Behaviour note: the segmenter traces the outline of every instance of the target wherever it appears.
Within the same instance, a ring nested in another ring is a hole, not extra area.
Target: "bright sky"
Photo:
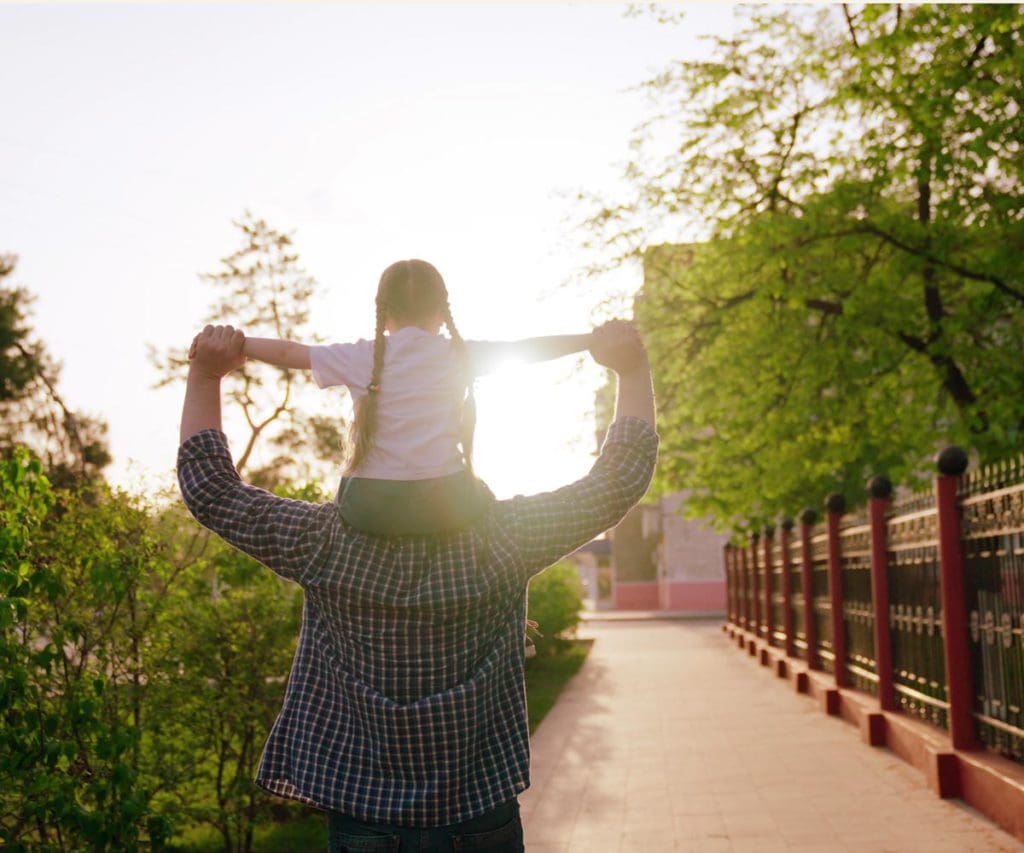
[[[570,199],[576,189],[613,189],[627,156],[629,131],[647,112],[644,96],[627,89],[675,59],[704,53],[698,34],[732,32],[731,6],[691,6],[681,27],[659,25],[648,16],[626,18],[618,4],[234,4],[0,6],[0,249],[21,256],[14,280],[37,294],[33,326],[64,366],[61,388],[70,404],[107,418],[115,460],[110,477],[129,486],[169,477],[174,461],[182,388],[157,391],[145,346],[183,345],[190,340],[213,297],[198,277],[239,245],[231,221],[247,208],[293,236],[304,265],[322,286],[312,326],[332,342],[372,335],[372,300],[381,269],[398,258],[423,256],[447,278],[455,319],[466,338],[501,339],[587,330],[606,291],[640,286],[639,270],[626,271],[615,280],[562,287],[584,264],[572,226],[582,215]],[[499,496],[553,488],[585,473],[593,450],[593,396],[601,372],[568,359],[548,365],[511,368],[478,385],[477,469]]]

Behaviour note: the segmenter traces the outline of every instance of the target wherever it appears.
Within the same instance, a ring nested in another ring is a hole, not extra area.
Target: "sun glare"
[[[478,380],[476,390],[478,416],[474,453],[476,471],[499,498],[550,490],[569,483],[586,472],[585,455],[572,450],[578,444],[581,420],[591,417],[592,385],[577,375],[569,377],[565,364],[530,364],[509,360],[491,374]]]

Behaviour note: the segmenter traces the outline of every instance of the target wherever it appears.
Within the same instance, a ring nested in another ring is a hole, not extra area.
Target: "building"
[[[674,493],[636,507],[605,537],[588,544],[573,556],[580,569],[590,605],[595,609],[684,611],[698,613],[724,613],[726,606],[723,548],[729,537],[715,532],[706,521],[688,519],[683,516],[685,493]],[[646,294],[675,280],[679,273],[693,262],[693,248],[688,245],[653,246],[644,254],[644,285],[635,297],[634,311],[644,302]],[[613,379],[597,393],[596,405],[599,446],[614,407],[613,394],[614,384]],[[606,562],[602,568],[598,566],[598,552]]]
[[[729,538],[712,530],[705,522],[683,518],[684,494],[675,493],[635,508],[604,537],[592,540],[569,557],[579,570],[588,609],[596,610],[641,610],[720,614],[726,609],[723,549]]]

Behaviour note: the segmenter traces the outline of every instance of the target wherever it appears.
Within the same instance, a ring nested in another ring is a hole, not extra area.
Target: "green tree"
[[[251,361],[225,378],[224,399],[231,402],[230,411],[241,417],[247,435],[236,461],[239,471],[246,471],[248,480],[264,486],[331,475],[341,469],[344,419],[339,410],[317,405],[310,391],[315,387],[310,372],[277,368]],[[318,340],[309,329],[311,302],[317,291],[317,283],[302,267],[290,235],[275,229],[247,212],[235,224],[241,233],[241,247],[221,260],[221,269],[201,277],[214,288],[215,298],[203,322],[211,324],[231,324],[253,337],[271,337],[313,343]],[[161,375],[158,386],[184,381],[188,365],[186,345],[165,353],[151,352],[151,357]]]
[[[60,369],[42,342],[35,338],[29,320],[32,295],[24,288],[11,285],[10,278],[16,268],[17,256],[0,253],[0,452],[9,451],[16,445],[28,445],[43,460],[50,481],[58,487],[98,478],[111,460],[106,440],[107,426],[101,419],[70,409],[58,390]]]
[[[99,483],[78,485],[75,491],[52,491],[40,463],[19,447],[0,463],[0,717],[0,837],[5,850],[121,850],[160,846],[168,833],[168,823],[152,812],[150,780],[144,780],[140,760],[144,691],[154,672],[145,669],[144,644],[153,604],[160,601],[152,582],[161,575],[158,550],[150,534],[148,514],[130,498]]]
[[[269,819],[272,801],[253,782],[263,746],[281,705],[301,621],[302,593],[295,585],[284,583],[265,568],[217,540],[172,590],[166,616],[151,651],[156,672],[174,674],[152,687],[150,697],[153,733],[153,758],[169,769],[174,781],[159,798],[167,813],[187,823],[214,827],[226,851],[252,851],[254,828]]]
[[[1018,355],[1024,339],[1024,159],[1019,155],[1024,132],[1024,17],[1020,6],[867,6],[753,11],[734,35],[712,39],[712,58],[679,62],[644,85],[663,107],[638,130],[626,176],[635,193],[612,203],[599,199],[588,226],[604,253],[596,267],[643,258],[646,284],[635,308],[650,345],[661,406],[662,487],[692,489],[691,510],[715,515],[723,527],[762,522],[841,488],[855,501],[872,472],[910,480],[939,443],[963,442],[988,461],[1024,448],[1024,377]]]
[[[211,826],[220,837],[225,851],[251,851],[256,827],[269,818],[275,802],[252,782],[262,749],[281,704],[300,624],[302,596],[298,588],[277,578],[269,570],[214,538],[177,507],[165,511],[160,522],[180,572],[153,650],[159,672],[177,672],[177,677],[155,686],[151,698],[160,730],[150,743],[154,762],[175,780],[157,798],[168,814],[190,824]],[[317,484],[319,475],[333,478],[341,467],[343,418],[339,412],[319,413],[309,392],[313,386],[310,374],[250,362],[224,379],[227,429],[238,426],[245,436],[236,464],[249,482],[310,501],[327,499]],[[243,245],[221,261],[221,270],[204,276],[217,294],[204,322],[235,325],[249,335],[315,342],[307,327],[316,283],[301,267],[290,236],[247,213],[237,224]],[[187,369],[187,347],[154,357],[163,384],[184,380]]]

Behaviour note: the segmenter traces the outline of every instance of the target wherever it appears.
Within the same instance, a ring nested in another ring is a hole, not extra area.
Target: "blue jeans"
[[[456,853],[460,851],[487,851],[491,853],[524,853],[523,831],[517,800],[512,800],[478,817],[453,825],[423,829],[362,822],[336,812],[329,812],[329,853],[436,853]]]

